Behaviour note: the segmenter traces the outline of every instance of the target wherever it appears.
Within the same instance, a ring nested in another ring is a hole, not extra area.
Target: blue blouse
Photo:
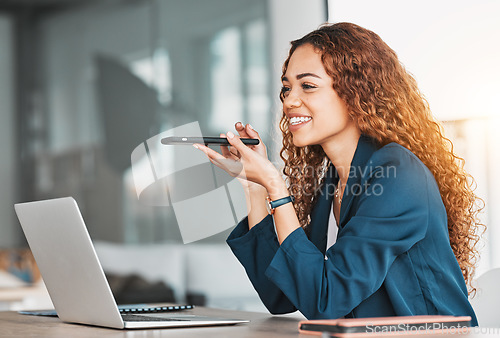
[[[252,283],[266,307],[273,314],[289,313],[298,310],[309,319],[329,319],[343,317],[362,317],[428,315],[468,315],[472,317],[472,325],[477,326],[477,320],[468,299],[466,284],[449,242],[446,211],[436,182],[431,172],[412,152],[394,142],[380,148],[371,138],[361,135],[351,165],[351,169],[342,201],[337,242],[326,251],[328,220],[338,176],[333,165],[329,168],[316,199],[308,229],[297,228],[279,246],[271,214],[266,217],[249,231],[247,218],[241,221],[226,240],[228,244],[245,269]]]

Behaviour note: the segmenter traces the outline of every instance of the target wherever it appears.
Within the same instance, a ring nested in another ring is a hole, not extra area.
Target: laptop
[[[121,313],[116,303],[94,248],[76,201],[71,197],[15,204],[15,210],[44,281],[58,316],[64,322],[84,324],[120,329],[165,328],[222,325],[227,325],[249,322],[247,320],[216,318],[192,315],[184,311],[156,312],[156,308],[130,313]]]

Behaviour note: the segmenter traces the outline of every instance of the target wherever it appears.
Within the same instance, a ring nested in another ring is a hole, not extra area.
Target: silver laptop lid
[[[50,296],[60,319],[64,321],[117,328],[123,328],[124,324],[113,296],[93,246],[76,201],[70,197],[56,199],[16,204],[15,209],[26,237],[40,270]]]

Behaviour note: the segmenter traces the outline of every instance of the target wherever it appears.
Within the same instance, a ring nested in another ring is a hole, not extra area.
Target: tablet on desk
[[[396,335],[427,334],[448,333],[465,333],[471,325],[471,316],[452,316],[432,315],[430,316],[401,316],[383,317],[361,318],[342,319],[326,320],[306,320],[299,322],[299,332],[307,334],[320,335],[324,333],[328,334],[333,337],[355,337],[379,335],[379,336]]]

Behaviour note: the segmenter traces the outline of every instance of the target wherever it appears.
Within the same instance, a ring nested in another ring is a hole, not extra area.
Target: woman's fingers
[[[222,155],[226,157],[229,157],[230,155],[230,151],[228,147],[229,146],[221,145],[220,147]],[[222,133],[221,132],[220,137],[227,137]]]
[[[261,144],[263,144],[259,134],[258,133],[250,124],[243,125],[240,121],[235,124],[235,128],[239,135],[243,138],[255,138],[259,139]]]
[[[242,164],[238,161],[224,156],[206,146],[199,144],[193,144],[194,147],[204,152],[212,163],[218,167],[224,170],[234,177],[241,177],[241,173],[243,170]]]
[[[194,147],[204,152],[210,160],[220,160],[225,159],[225,157],[212,149],[206,146],[199,144],[193,144]]]
[[[248,154],[248,151],[252,151],[240,140],[240,138],[229,131],[226,135],[228,140],[232,147],[236,149],[241,156],[245,156],[245,154]]]
[[[265,181],[265,173],[268,166],[265,145],[262,143],[256,146],[247,146],[241,141],[241,137],[258,139],[261,141],[259,134],[249,125],[244,125],[238,122],[235,127],[239,135],[235,135],[232,131],[225,134],[220,134],[221,137],[226,137],[230,145],[229,146],[221,146],[221,154],[208,147],[200,144],[194,144],[195,147],[203,151],[213,164],[229,173],[231,176],[244,179],[261,184]]]
[[[253,127],[249,124],[248,123],[245,127],[246,134],[251,138],[256,138],[260,140],[262,144],[262,142],[260,136],[257,131],[253,129]]]
[[[231,158],[235,160],[238,160],[239,158],[240,157],[238,152],[233,147],[229,147],[224,145],[222,145],[220,146],[222,155],[227,158]],[[221,137],[225,137],[227,136],[221,133],[220,136]]]
[[[259,139],[262,144],[262,141],[257,131],[256,132],[250,124],[243,125],[240,121],[235,124],[235,128],[238,132],[241,138],[255,138]]]
[[[263,144],[256,146],[247,146],[241,141],[240,137],[229,131],[226,135],[230,147],[221,148],[223,155],[207,147],[200,144],[194,144],[195,147],[203,151],[213,164],[222,169],[234,177],[263,185],[269,182],[269,177],[276,175],[277,171],[275,167],[269,161],[265,155],[265,147]],[[251,127],[246,126],[245,131],[250,136],[258,137],[258,133],[254,131]]]
[[[266,147],[261,138],[258,132],[249,124],[243,126],[239,121],[236,125],[236,129],[237,129],[241,137],[254,139],[258,139],[260,141],[258,145],[253,146],[253,145],[247,146],[251,149],[257,152],[261,155],[267,158],[267,154]]]
[[[235,128],[239,135],[244,138],[248,138],[250,136],[247,133],[245,126],[240,122],[238,122],[235,124]]]

